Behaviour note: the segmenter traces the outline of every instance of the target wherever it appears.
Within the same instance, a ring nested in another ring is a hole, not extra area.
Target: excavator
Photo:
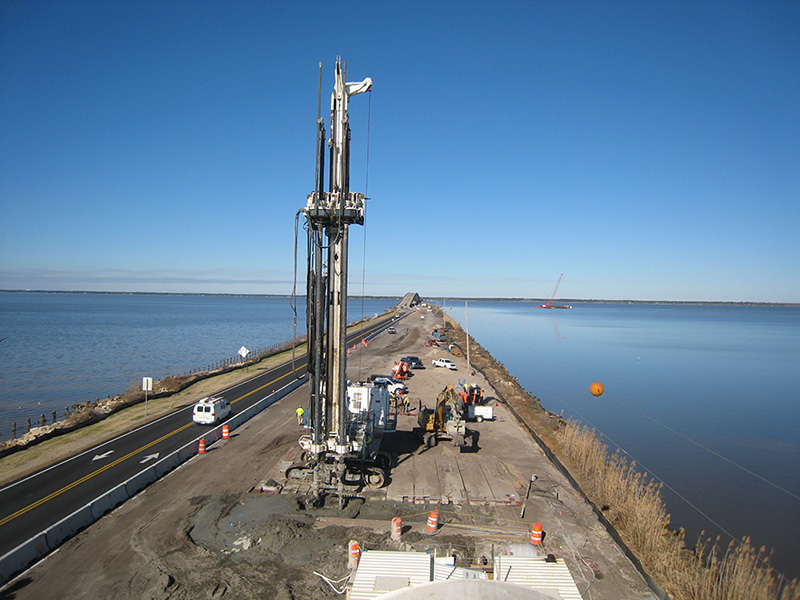
[[[463,449],[473,442],[471,432],[466,429],[466,423],[462,409],[463,403],[452,384],[448,384],[437,397],[435,408],[426,408],[422,406],[421,401],[418,413],[418,427],[414,429],[415,434],[422,440],[425,447],[430,448],[436,446],[439,440],[451,440],[454,445]]]
[[[374,382],[350,384],[347,379],[347,351],[346,328],[349,226],[364,224],[364,195],[349,190],[351,133],[348,115],[348,104],[351,96],[370,91],[372,83],[371,77],[355,83],[346,82],[346,61],[336,58],[334,88],[331,98],[331,134],[328,140],[321,112],[322,65],[319,74],[317,132],[316,188],[307,198],[306,206],[297,212],[297,218],[304,216],[307,235],[307,253],[306,309],[309,387],[309,432],[298,439],[302,450],[301,460],[286,467],[284,473],[287,480],[306,484],[310,502],[317,504],[324,503],[326,496],[337,496],[341,507],[365,488],[380,488],[385,482],[391,457],[380,451],[382,435],[390,423],[390,395],[386,386]],[[326,153],[330,161],[326,170]]]

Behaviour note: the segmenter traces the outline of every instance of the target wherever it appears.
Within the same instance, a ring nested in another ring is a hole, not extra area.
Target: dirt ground
[[[304,431],[296,424],[295,407],[308,403],[307,388],[303,386],[233,432],[230,439],[220,441],[64,544],[59,550],[0,590],[0,597],[21,599],[50,597],[140,599],[246,599],[261,597],[275,599],[324,599],[338,596],[320,575],[335,581],[347,576],[347,542],[357,540],[362,548],[377,550],[431,550],[456,557],[458,566],[481,566],[503,545],[525,541],[530,525],[520,520],[519,479],[525,480],[532,460],[544,460],[539,454],[509,458],[503,473],[495,471],[484,478],[503,501],[488,503],[460,499],[457,504],[443,493],[425,492],[410,500],[401,489],[414,459],[437,460],[435,470],[420,462],[413,489],[420,490],[423,475],[435,475],[436,482],[446,485],[446,477],[454,476],[446,460],[458,460],[456,449],[441,446],[423,457],[413,445],[405,456],[396,456],[394,481],[365,501],[352,499],[342,511],[336,499],[322,507],[307,506],[300,495],[253,492],[264,480],[279,480],[280,465],[299,456],[298,436]],[[412,403],[431,405],[445,384],[475,379],[491,394],[493,390],[482,371],[501,387],[503,399],[518,393],[517,401],[546,431],[558,426],[558,419],[541,411],[535,399],[506,382],[510,376],[478,348],[471,348],[473,362],[481,371],[468,369],[463,357],[454,358],[460,366],[458,373],[431,367],[432,358],[449,354],[427,344],[430,330],[441,323],[430,313],[413,313],[397,325],[397,335],[381,334],[365,349],[360,347],[347,359],[350,380],[362,380],[372,373],[387,373],[396,359],[408,353],[420,356],[428,368],[415,372],[408,382]],[[580,591],[592,585],[593,598],[652,598],[638,575],[600,530],[579,497],[558,499],[566,522],[551,528],[554,546],[562,539],[571,546]],[[425,535],[425,522],[434,502],[440,503],[440,522],[446,523],[436,536]],[[391,518],[402,515],[404,530],[400,542],[389,539]],[[481,423],[485,448],[493,447],[491,423]],[[541,498],[550,507],[557,505],[552,498]],[[463,332],[455,340],[464,348]],[[475,487],[462,480],[464,491]],[[575,540],[582,541],[580,557]],[[510,418],[502,426],[513,426]]]

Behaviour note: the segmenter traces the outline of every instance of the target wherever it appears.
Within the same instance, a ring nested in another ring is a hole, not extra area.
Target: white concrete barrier
[[[164,475],[178,466],[183,462],[180,458],[179,454],[180,450],[179,451],[173,452],[168,455],[154,464],[153,466],[155,473],[156,479],[160,479]],[[189,454],[187,458],[191,458],[191,454]]]
[[[177,454],[179,465],[186,461],[193,457],[197,451],[197,443],[193,441],[178,449],[174,454]]]
[[[44,531],[46,538],[48,547],[52,550],[58,547],[62,542],[82,529],[87,527],[93,523],[96,519],[92,514],[91,504],[87,504],[56,523]]]
[[[0,584],[7,582],[17,573],[22,571],[30,565],[47,555],[51,550],[47,543],[46,534],[42,532],[26,541],[4,555],[0,559]]]
[[[133,497],[137,493],[156,480],[155,468],[149,467],[124,482],[125,487],[129,497]]]
[[[94,520],[98,520],[105,514],[128,499],[129,497],[124,482],[113,488],[90,503],[91,510]]]

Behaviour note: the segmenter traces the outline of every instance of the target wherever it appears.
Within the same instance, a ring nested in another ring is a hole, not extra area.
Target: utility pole
[[[469,322],[468,301],[465,301],[466,323],[466,350],[467,356],[468,370],[471,371],[470,352],[470,345],[469,326]]]

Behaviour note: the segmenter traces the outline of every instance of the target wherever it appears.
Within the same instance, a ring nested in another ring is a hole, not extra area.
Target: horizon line
[[[12,289],[0,289],[4,293],[80,294],[127,295],[186,296],[259,297],[290,298],[292,294],[246,293],[228,292],[176,292],[81,290]],[[665,304],[720,305],[760,305],[771,306],[800,307],[800,302],[762,301],[706,300],[667,300],[601,299],[558,298],[558,302],[591,303]],[[549,301],[545,298],[525,297],[487,297],[443,296],[430,296],[427,301],[494,301],[517,302],[532,302]],[[355,294],[347,296],[353,298],[392,299],[402,299],[404,295],[362,295]],[[305,297],[305,294],[297,294],[297,297]]]

